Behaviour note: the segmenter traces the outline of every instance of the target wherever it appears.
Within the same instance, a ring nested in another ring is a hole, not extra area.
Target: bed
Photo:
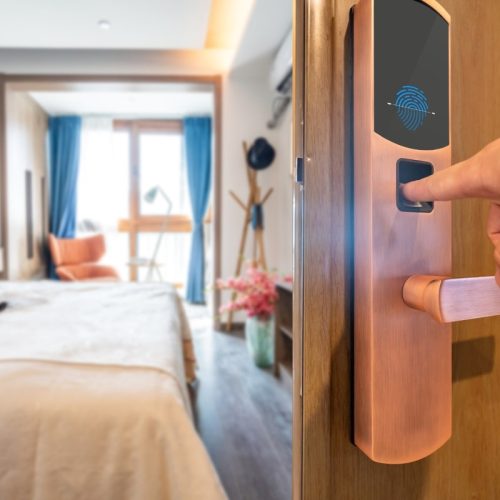
[[[226,497],[209,457],[194,428],[186,382],[193,379],[195,363],[190,333],[182,305],[174,289],[166,285],[32,282],[28,283],[2,282],[0,286],[0,299],[10,303],[0,317],[0,498],[12,500],[36,499],[41,500],[184,500],[218,500]]]

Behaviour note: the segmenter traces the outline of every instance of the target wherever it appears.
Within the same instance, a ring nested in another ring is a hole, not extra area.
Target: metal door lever
[[[405,283],[403,289],[403,300],[409,307],[426,312],[440,323],[446,323],[495,316],[500,314],[500,288],[495,281],[495,277],[481,277],[454,279],[441,276],[416,275],[409,278]]]

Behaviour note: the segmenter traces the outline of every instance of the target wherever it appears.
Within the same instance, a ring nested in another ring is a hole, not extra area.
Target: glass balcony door
[[[129,218],[120,220],[120,229],[129,235],[130,280],[141,280],[168,281],[180,287],[184,284],[187,272],[191,227],[189,196],[187,186],[186,169],[184,163],[182,121],[120,121],[115,124],[116,130],[126,130],[130,138],[130,179]]]

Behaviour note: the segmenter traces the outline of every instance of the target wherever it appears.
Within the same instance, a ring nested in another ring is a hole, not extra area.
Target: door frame
[[[352,36],[349,32],[350,9],[357,0],[294,0],[294,156],[303,158],[303,184],[295,188],[294,207],[295,232],[294,237],[294,338],[293,439],[293,500],[331,499],[333,490],[342,498],[342,489],[332,473],[342,459],[343,449],[347,447],[354,453],[358,453],[352,444],[352,236],[352,189],[351,100],[352,77],[350,63]],[[344,478],[347,482],[355,480],[354,476]]]
[[[212,214],[213,228],[213,275],[214,283],[221,273],[221,228],[222,140],[222,75],[86,75],[50,74],[46,75],[30,74],[1,74],[0,79],[0,209],[1,239],[4,248],[3,257],[3,272],[0,272],[0,279],[8,279],[8,235],[7,190],[7,161],[6,156],[7,134],[6,94],[12,84],[21,90],[30,90],[30,86],[46,84],[48,87],[60,84],[69,88],[78,88],[78,84],[107,84],[126,85],[182,83],[212,85],[214,98],[213,128],[214,132],[213,173],[213,210]],[[213,305],[214,311],[218,311],[221,299],[219,290],[213,286]],[[214,328],[218,329],[220,325],[220,318],[214,313]]]
[[[293,198],[293,223],[294,227],[293,240],[293,340],[293,392],[292,415],[292,496],[293,500],[299,500],[303,498],[302,488],[303,478],[303,390],[302,386],[303,368],[303,307],[304,303],[303,270],[304,239],[303,235],[304,209],[304,193],[303,186],[297,180],[297,171],[298,161],[304,162],[304,135],[305,79],[305,60],[306,42],[305,37],[306,15],[306,0],[293,0],[293,77],[292,94],[292,146],[293,156],[295,160],[294,173],[295,180]]]

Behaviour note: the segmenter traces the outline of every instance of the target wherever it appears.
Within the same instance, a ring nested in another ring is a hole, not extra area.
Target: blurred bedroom
[[[0,254],[0,386],[5,397],[0,413],[0,498],[54,500],[58,498],[135,499],[288,499],[292,488],[292,211],[292,3],[285,0],[191,0],[187,2],[127,2],[127,8],[108,2],[81,2],[81,18],[74,18],[71,8],[49,0],[39,5],[29,0],[10,6],[0,25]]]

